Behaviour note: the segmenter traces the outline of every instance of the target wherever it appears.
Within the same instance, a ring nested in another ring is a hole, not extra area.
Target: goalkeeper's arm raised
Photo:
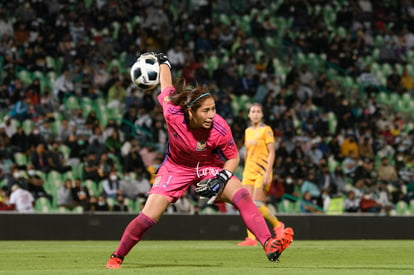
[[[172,83],[171,66],[167,56],[166,55],[162,53],[157,53],[159,54],[156,54],[158,61],[160,65],[160,84],[161,92],[164,88],[168,87],[172,87],[173,85]]]

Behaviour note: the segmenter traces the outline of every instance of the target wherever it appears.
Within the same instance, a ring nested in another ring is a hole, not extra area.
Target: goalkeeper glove
[[[197,183],[197,187],[195,188],[195,192],[201,196],[210,199],[208,203],[211,204],[215,199],[219,193],[223,190],[225,185],[232,176],[231,172],[223,169],[223,170],[218,173],[215,178],[208,179]]]
[[[159,64],[161,65],[162,64],[166,64],[171,70],[171,64],[169,60],[167,55],[163,53],[159,53],[154,55],[158,58],[157,59]]]

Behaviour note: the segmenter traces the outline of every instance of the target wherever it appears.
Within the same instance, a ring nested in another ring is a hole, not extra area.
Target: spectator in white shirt
[[[185,63],[185,60],[184,53],[181,46],[177,44],[172,48],[168,50],[167,55],[170,62],[173,67],[179,70],[180,68],[181,70]]]
[[[16,184],[12,186],[12,192],[10,196],[9,204],[12,205],[17,212],[26,213],[34,212],[34,206],[35,200],[33,196],[29,191],[22,189]]]
[[[61,104],[63,104],[65,96],[69,96],[69,95],[74,93],[75,90],[73,81],[72,81],[69,70],[64,70],[62,74],[56,80],[54,84],[53,91],[54,95],[58,97],[60,105]]]

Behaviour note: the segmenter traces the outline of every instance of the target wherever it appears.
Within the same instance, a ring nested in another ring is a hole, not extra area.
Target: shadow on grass
[[[156,263],[158,264],[123,264],[122,267],[125,268],[155,268],[166,267],[164,268],[171,267],[189,267],[206,268],[217,267],[221,267],[224,265],[222,264],[189,264],[181,263],[171,264],[173,263],[166,264],[162,264]]]

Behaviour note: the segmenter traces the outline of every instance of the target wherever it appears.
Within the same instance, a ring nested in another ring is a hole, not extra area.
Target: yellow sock
[[[258,209],[259,211],[262,215],[273,227],[277,227],[279,224],[279,222],[276,216],[275,218],[275,215],[273,215],[268,207],[264,205],[261,205]]]
[[[247,230],[247,237],[254,240],[256,239],[255,235],[249,230]]]

